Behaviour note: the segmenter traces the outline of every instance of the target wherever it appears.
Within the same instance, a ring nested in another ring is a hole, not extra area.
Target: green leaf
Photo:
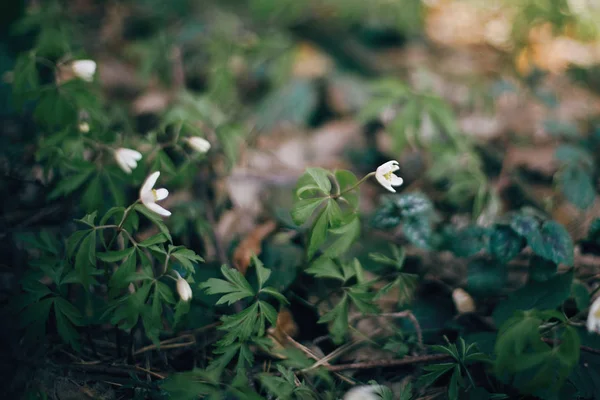
[[[574,280],[571,287],[571,297],[574,298],[577,308],[580,312],[585,310],[589,307],[590,303],[590,294],[588,288],[581,282],[577,280]]]
[[[214,375],[209,372],[199,369],[195,369],[191,371],[181,372],[170,374],[168,378],[159,382],[161,389],[169,394],[172,399],[183,400],[196,400],[203,395],[217,395],[222,391],[218,386],[219,382]]]
[[[109,297],[115,297],[119,291],[127,287],[132,282],[144,279],[141,274],[136,273],[137,262],[136,261],[137,255],[134,251],[130,256],[125,259],[122,263],[113,273],[110,278],[109,285]]]
[[[310,193],[315,191],[325,195],[329,195],[331,191],[331,182],[329,178],[329,172],[323,168],[315,167],[307,168],[304,174],[298,180],[296,188],[296,196],[302,199],[305,192],[309,192]]]
[[[556,176],[559,188],[566,199],[577,207],[583,210],[587,209],[593,204],[596,197],[596,193],[592,174],[579,165],[568,165],[560,170]]]
[[[556,275],[557,270],[558,266],[553,262],[545,259],[536,255],[533,255],[530,260],[530,273],[529,275],[531,280],[542,282],[546,281]]]
[[[148,247],[161,243],[163,243],[169,240],[167,236],[163,233],[159,233],[155,235],[150,237],[139,243],[138,244],[139,247]]]
[[[484,259],[477,259],[472,261],[468,265],[468,273],[467,277],[468,291],[474,295],[485,297],[500,294],[507,281],[508,273],[505,265],[497,261]]]
[[[349,223],[338,228],[330,229],[329,232],[339,236],[325,251],[325,255],[332,258],[341,256],[341,255],[349,250],[352,245],[358,238],[360,234],[360,222],[358,217],[354,217]]]
[[[449,248],[457,257],[469,257],[474,255],[481,251],[485,246],[485,238],[487,231],[485,228],[472,225],[457,231],[453,231],[447,241],[449,241]]]
[[[289,304],[289,302],[281,293],[277,292],[274,288],[270,287],[265,287],[259,292],[262,293],[266,293],[274,297],[279,301],[284,304]]]
[[[254,265],[256,269],[256,273],[259,284],[259,291],[260,291],[269,278],[271,274],[271,270],[268,269],[264,267],[263,263],[255,255],[252,256],[253,265]]]
[[[95,253],[96,239],[96,232],[92,230],[83,239],[75,258],[75,268],[81,283],[87,290],[90,283],[92,283],[92,269],[94,269],[96,265]]]
[[[320,257],[311,263],[310,267],[305,270],[306,273],[313,275],[318,278],[328,278],[337,279],[345,283],[346,278],[337,265],[332,259],[324,255]]]
[[[303,199],[295,202],[293,207],[291,211],[291,216],[293,220],[297,225],[301,225],[305,223],[313,214],[318,207],[327,199],[325,198],[311,198],[307,199]]]
[[[331,203],[329,201],[326,207],[322,209],[313,226],[310,233],[309,243],[307,249],[307,254],[309,259],[312,258],[317,251],[325,241],[327,236],[328,216],[328,210]]]
[[[514,312],[518,310],[544,309],[554,309],[563,303],[570,295],[573,276],[573,271],[560,275],[558,275],[544,282],[537,282],[533,281],[529,283],[512,293],[510,297],[499,304],[494,311],[493,316],[497,325],[501,324],[512,316]]]
[[[318,322],[323,323],[331,322],[330,326],[330,330],[334,343],[338,344],[342,343],[349,329],[348,324],[348,315],[349,307],[347,294],[344,294],[339,303],[332,309],[320,318]]]
[[[545,252],[545,248],[538,221],[534,217],[527,215],[517,215],[512,220],[510,226],[516,233],[526,239],[527,243],[536,254],[543,255]]]
[[[340,193],[345,191],[354,186],[359,181],[356,177],[351,171],[345,170],[337,170],[334,174],[336,180],[340,189]],[[359,200],[358,187],[349,191],[339,198],[343,200],[347,201],[350,206],[353,210],[357,210],[359,205]]]
[[[94,227],[95,227],[94,223],[97,215],[97,211],[95,211],[91,213],[86,215],[83,219],[75,220],[77,221],[85,224],[93,228]]]
[[[74,175],[66,177],[62,177],[58,182],[58,183],[50,193],[48,196],[49,200],[53,200],[62,196],[66,196],[82,186],[94,171],[93,166],[90,165],[90,167],[79,171]]]
[[[116,251],[99,252],[96,256],[101,260],[107,262],[114,262],[122,260],[130,256],[135,250],[134,246],[129,248],[126,248],[122,250]]]
[[[172,238],[168,228],[157,214],[154,213],[141,204],[137,204],[134,209],[138,212],[145,216],[153,222],[159,229],[168,239],[172,244]]]
[[[244,298],[251,297],[255,295],[254,291],[243,275],[238,271],[227,266],[224,264],[221,268],[221,272],[227,280],[211,278],[199,285],[199,288],[204,289],[206,293],[210,295],[215,294],[220,294],[225,293],[226,295],[221,297],[216,304],[228,303],[230,305]]]
[[[508,262],[518,255],[525,245],[525,241],[511,229],[508,227],[500,225],[496,225],[490,232],[488,244],[488,250],[489,254],[502,263],[506,263]]]
[[[432,228],[430,222],[427,218],[423,217],[424,218],[409,218],[404,221],[402,225],[403,232],[406,238],[409,242],[417,247],[424,249],[429,249],[432,237]]]
[[[193,263],[203,262],[205,260],[199,256],[193,251],[184,247],[181,247],[174,252],[170,254],[181,263],[190,273],[194,273],[194,267]]]
[[[222,324],[218,329],[226,332],[222,339],[217,342],[217,346],[221,347],[221,348],[232,345],[235,341],[243,342],[249,339],[259,328],[261,322],[259,316],[259,303],[255,302],[250,306],[237,314],[231,315],[226,315],[221,318]]]
[[[423,369],[430,372],[422,376],[418,380],[418,385],[426,387],[431,385],[441,377],[447,373],[453,370],[456,364],[454,363],[441,363],[423,367]]]
[[[543,225],[541,233],[544,243],[544,252],[541,256],[558,264],[564,264],[567,266],[572,266],[574,262],[574,246],[571,237],[565,228],[560,224],[554,221],[548,221]]]
[[[104,203],[103,196],[103,187],[101,178],[100,174],[98,174],[92,178],[87,187],[82,197],[82,203],[87,211],[100,209]]]

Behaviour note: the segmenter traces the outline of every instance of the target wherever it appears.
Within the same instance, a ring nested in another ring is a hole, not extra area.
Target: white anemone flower
[[[169,193],[167,189],[163,188],[158,189],[154,189],[154,186],[160,174],[158,170],[147,177],[145,181],[140,190],[140,199],[143,205],[152,211],[160,215],[168,217],[172,213],[155,203],[158,201],[163,200],[168,197]]]
[[[401,186],[403,183],[403,179],[393,173],[399,169],[398,161],[388,161],[377,168],[375,175],[378,182],[385,188],[391,192],[396,192],[396,190],[392,187],[397,186]]]
[[[344,396],[343,400],[380,400],[381,398],[377,393],[378,386],[372,385],[362,385],[353,388],[347,392]]]
[[[178,277],[176,285],[177,289],[177,291],[182,301],[186,302],[190,300],[191,300],[193,293],[191,288],[188,282],[180,276],[180,274],[176,271],[174,271]]]
[[[587,328],[589,332],[594,332],[600,334],[600,296],[592,303],[588,316],[587,321]]]
[[[74,74],[79,78],[86,81],[90,82],[92,81],[96,71],[96,62],[92,60],[79,60],[75,61],[71,64],[71,68]]]
[[[205,139],[201,137],[188,137],[190,138],[186,138],[186,140],[190,147],[196,151],[200,153],[205,153],[209,151],[211,147],[211,146],[210,142]]]
[[[137,162],[142,159],[142,154],[135,150],[130,149],[126,148],[120,148],[115,151],[115,159],[118,164],[123,171],[129,174],[137,167]]]

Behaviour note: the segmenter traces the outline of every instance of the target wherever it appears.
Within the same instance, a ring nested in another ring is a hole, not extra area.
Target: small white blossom
[[[88,123],[86,122],[81,122],[78,127],[80,132],[84,133],[88,133],[90,129],[90,127]]]
[[[457,310],[458,310],[459,314],[474,312],[475,310],[475,303],[473,299],[466,291],[461,288],[456,288],[452,293],[452,297]]]
[[[353,388],[347,392],[344,396],[343,400],[379,400],[382,398],[375,393],[379,386],[369,385],[363,385],[359,386]]]
[[[75,61],[71,64],[71,68],[74,74],[79,78],[86,81],[90,82],[92,81],[96,71],[96,63],[92,60],[79,60]]]
[[[600,297],[598,297],[591,305],[587,320],[587,328],[589,332],[594,332],[600,334]]]
[[[193,293],[191,288],[188,282],[180,276],[180,274],[176,271],[174,271],[178,277],[176,285],[177,289],[177,291],[182,301],[186,302],[190,300],[191,300]]]
[[[397,192],[392,186],[401,186],[403,183],[403,179],[393,173],[399,169],[398,161],[388,161],[377,168],[375,175],[378,182],[385,188],[391,192]]]
[[[115,159],[120,167],[123,171],[129,174],[137,167],[137,162],[142,159],[142,154],[135,150],[124,148],[120,148],[115,151]]]
[[[163,188],[158,189],[154,189],[154,186],[160,174],[158,170],[147,177],[145,181],[140,190],[140,199],[144,206],[156,213],[163,216],[170,216],[171,212],[156,204],[157,201],[163,200],[168,197],[169,193],[167,189]]]
[[[211,147],[211,146],[210,142],[205,139],[201,137],[188,137],[190,138],[186,138],[186,140],[190,147],[196,151],[200,153],[204,153],[208,152]]]

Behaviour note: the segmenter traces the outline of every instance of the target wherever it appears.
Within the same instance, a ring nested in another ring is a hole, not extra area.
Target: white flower
[[[78,127],[80,132],[84,133],[88,133],[90,129],[90,127],[88,123],[86,122],[81,122]]]
[[[370,385],[364,385],[358,386],[353,388],[346,393],[343,400],[379,400],[382,398],[375,393],[379,386]]]
[[[137,167],[137,162],[142,159],[142,154],[135,150],[124,148],[120,148],[115,151],[115,159],[122,170],[129,174]]]
[[[383,187],[390,191],[395,193],[396,191],[392,186],[401,186],[403,183],[403,179],[400,177],[393,174],[395,171],[399,170],[399,166],[397,161],[388,161],[377,168],[375,175],[377,180]]]
[[[196,151],[200,153],[204,153],[208,152],[211,147],[211,146],[210,142],[205,139],[201,137],[188,137],[190,138],[186,138],[186,140],[190,147],[191,147]]]
[[[589,332],[595,332],[600,334],[600,296],[592,303],[588,316],[587,321],[587,328]]]
[[[96,63],[92,60],[80,60],[74,61],[71,65],[71,69],[76,76],[81,79],[89,82],[93,81],[93,78],[96,71]]]
[[[452,297],[457,310],[458,310],[459,314],[474,312],[475,310],[475,303],[473,299],[466,291],[461,288],[456,288],[452,293]]]
[[[182,301],[186,302],[190,300],[191,300],[192,296],[193,295],[192,290],[188,282],[180,276],[180,274],[176,271],[174,271],[178,277],[176,285],[177,289],[177,291]]]
[[[147,177],[145,181],[140,190],[140,200],[147,208],[156,213],[163,216],[170,216],[172,213],[155,203],[166,198],[167,198],[169,193],[167,189],[162,188],[158,189],[154,189],[154,186],[160,174],[158,170]]]

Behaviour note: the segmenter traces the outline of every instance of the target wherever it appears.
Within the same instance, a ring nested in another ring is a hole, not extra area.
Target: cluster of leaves
[[[168,229],[158,217],[139,204],[128,208],[114,207],[105,214],[96,226],[96,211],[77,221],[86,227],[74,232],[67,240],[62,241],[43,232],[37,237],[28,235],[22,238],[40,253],[33,259],[23,281],[24,294],[16,299],[17,311],[23,310],[19,317],[29,337],[44,340],[45,326],[50,315],[54,316],[58,333],[64,341],[80,349],[80,335],[76,327],[89,327],[108,322],[126,331],[133,329],[141,320],[146,336],[158,345],[160,334],[166,323],[173,328],[190,307],[188,303],[176,300],[174,285],[167,284],[175,279],[172,273],[174,269],[181,270],[189,281],[193,283],[194,264],[204,260],[184,246],[174,246]],[[139,227],[139,214],[147,217],[161,232],[138,243],[133,237]],[[102,287],[107,288],[108,304],[103,301]],[[48,281],[43,283],[39,280],[45,276]],[[165,313],[165,307],[172,311]]]

